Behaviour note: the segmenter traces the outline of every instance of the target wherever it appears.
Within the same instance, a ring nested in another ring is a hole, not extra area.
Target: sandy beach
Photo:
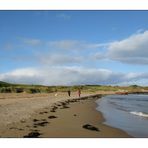
[[[132,137],[125,132],[118,129],[107,126],[103,124],[104,119],[101,113],[95,110],[96,106],[95,101],[100,98],[102,94],[110,94],[113,92],[97,92],[96,94],[90,93],[85,93],[79,98],[75,92],[72,93],[71,97],[68,97],[67,92],[59,93],[55,97],[55,93],[45,94],[22,94],[24,93],[18,94],[0,94],[0,114],[1,118],[0,123],[0,137],[42,137],[68,137],[66,138],[74,137],[78,138],[89,137],[117,137],[115,138],[122,137]]]

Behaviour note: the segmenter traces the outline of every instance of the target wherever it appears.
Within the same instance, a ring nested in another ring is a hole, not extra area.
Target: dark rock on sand
[[[50,110],[50,112],[54,112],[59,108],[57,106],[53,106]]]
[[[49,112],[45,111],[43,112],[38,113],[40,114],[45,114]]]
[[[48,124],[50,122],[44,121],[43,122],[35,123],[34,126],[44,126]]]
[[[33,123],[34,122],[40,121],[37,119],[33,119]]]
[[[47,118],[51,119],[58,118],[55,116],[50,116]]]
[[[29,128],[31,126],[28,125],[25,127]]]
[[[39,132],[35,131],[34,132],[30,132],[29,134],[24,136],[24,138],[36,138],[40,136],[41,134]]]
[[[48,121],[45,119],[41,119],[41,121]]]
[[[25,129],[20,128],[17,130],[21,130],[21,131]]]
[[[68,99],[67,101],[65,101],[66,104],[70,104],[69,103]]]
[[[83,124],[83,128],[94,131],[100,131],[97,127],[93,127],[95,126],[89,124],[85,124],[84,126]]]
[[[59,108],[56,106],[55,105],[53,109],[55,109],[55,110]]]
[[[8,129],[17,129],[15,127],[11,127]]]
[[[31,132],[39,132],[39,130],[35,129],[30,129]]]
[[[65,102],[61,102],[62,105],[67,105],[67,103]]]
[[[33,122],[46,121],[48,121],[46,119],[42,119],[38,120],[39,119],[33,119]]]
[[[74,116],[77,116],[75,113]]]
[[[74,100],[69,101],[72,103],[77,102]]]
[[[51,109],[50,112],[57,112],[53,109]]]

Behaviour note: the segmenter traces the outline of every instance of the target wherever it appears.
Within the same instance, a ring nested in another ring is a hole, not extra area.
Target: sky
[[[82,85],[86,84],[111,85],[140,85],[148,86],[148,18],[147,20],[148,11],[100,11],[45,11],[8,11],[0,11],[0,81],[4,81],[14,83],[32,84],[53,85]]]

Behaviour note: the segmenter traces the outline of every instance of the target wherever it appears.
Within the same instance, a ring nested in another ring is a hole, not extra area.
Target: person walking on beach
[[[81,94],[81,90],[79,89],[78,89],[78,94],[79,98]]]
[[[70,88],[68,91],[68,95],[70,98],[71,93]]]

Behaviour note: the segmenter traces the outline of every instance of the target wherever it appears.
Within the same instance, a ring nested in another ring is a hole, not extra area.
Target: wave
[[[148,118],[148,114],[141,112],[129,112],[132,114],[139,116]]]

